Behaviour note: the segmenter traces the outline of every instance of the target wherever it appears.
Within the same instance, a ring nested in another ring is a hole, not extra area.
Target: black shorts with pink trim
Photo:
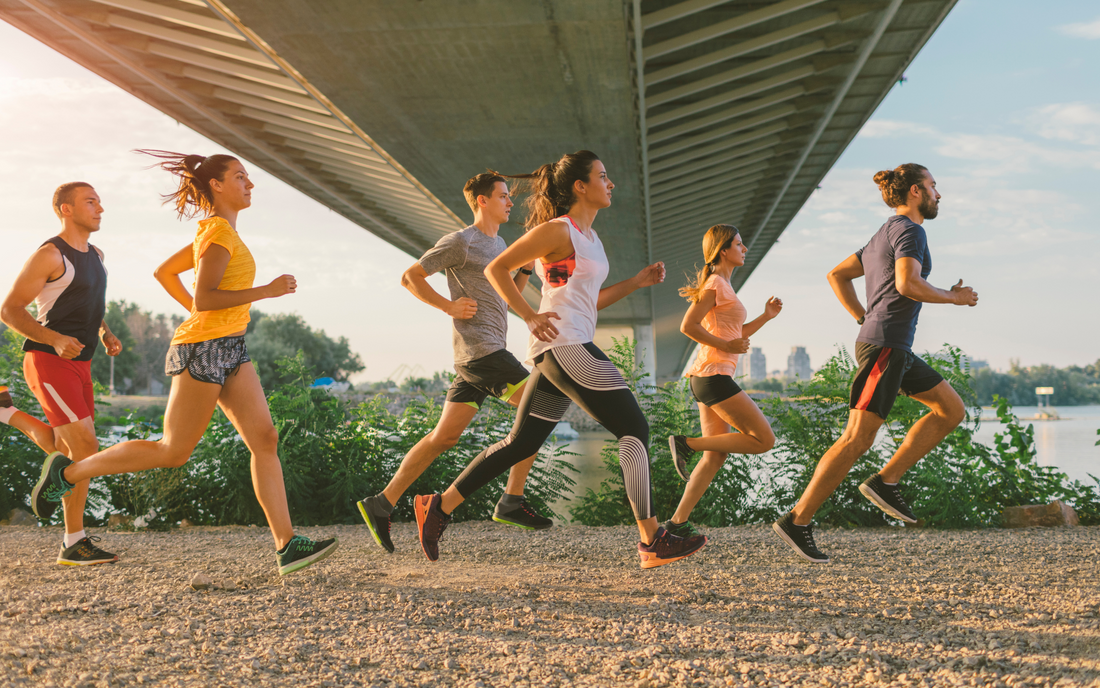
[[[930,390],[944,380],[936,370],[910,351],[880,346],[864,342],[857,342],[855,348],[858,371],[851,389],[850,408],[873,412],[885,421],[899,393],[910,396]]]

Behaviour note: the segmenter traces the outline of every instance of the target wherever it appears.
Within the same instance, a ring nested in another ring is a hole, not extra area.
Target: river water
[[[1088,473],[1100,477],[1100,446],[1095,445],[1100,427],[1100,405],[1055,407],[1060,420],[1038,420],[1033,418],[1041,410],[1037,407],[1015,407],[1014,412],[1025,427],[1029,423],[1033,425],[1038,462],[1042,465],[1056,466],[1071,479],[1090,481]],[[588,489],[598,490],[601,483],[609,475],[600,460],[600,452],[606,440],[614,438],[609,432],[580,432],[578,438],[563,443],[566,449],[579,454],[569,459],[580,471],[572,476],[577,483],[571,503]],[[985,408],[982,415],[982,422],[976,435],[978,441],[991,446],[995,435],[1002,428],[993,409]],[[559,504],[558,511],[566,510],[566,504]],[[666,438],[652,438],[653,443]]]

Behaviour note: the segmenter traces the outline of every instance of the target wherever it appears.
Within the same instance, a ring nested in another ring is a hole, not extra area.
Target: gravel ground
[[[72,686],[158,685],[173,686],[688,686],[703,685],[1100,686],[1100,527],[1010,531],[826,530],[817,539],[834,563],[820,567],[797,561],[765,526],[710,529],[711,545],[687,561],[648,571],[638,569],[633,528],[559,527],[533,535],[488,522],[452,525],[441,542],[441,562],[426,562],[410,524],[395,524],[396,555],[387,555],[374,544],[365,526],[304,529],[308,536],[338,534],[342,548],[328,561],[282,579],[276,574],[270,536],[261,528],[189,528],[167,533],[103,533],[103,546],[121,555],[119,563],[82,569],[54,565],[60,533],[29,527],[0,527],[0,684]],[[212,577],[216,588],[196,592],[188,584],[197,571]]]

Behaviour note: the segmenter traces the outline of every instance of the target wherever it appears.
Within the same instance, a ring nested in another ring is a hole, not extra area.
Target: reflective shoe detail
[[[320,541],[314,541],[303,536],[296,535],[290,541],[282,552],[277,552],[277,562],[280,575],[284,575],[300,570],[324,559],[331,555],[338,548],[338,538],[332,538]]]
[[[438,561],[438,542],[451,520],[451,516],[441,512],[441,495],[418,495],[414,501],[414,510],[417,522],[419,536],[424,554],[431,561]]]
[[[70,493],[74,486],[63,479],[62,472],[73,462],[60,452],[53,452],[47,456],[43,463],[39,480],[32,490],[31,497],[32,509],[37,517],[44,520],[51,518],[61,500]]]
[[[672,458],[677,473],[686,483],[690,478],[690,472],[687,467],[687,461],[693,456],[695,452],[691,450],[686,441],[686,436],[678,435],[669,436],[669,444]]]
[[[805,526],[795,525],[793,513],[789,512],[773,524],[773,529],[785,543],[789,546],[800,556],[808,561],[815,563],[829,563],[829,557],[818,549],[814,541],[812,524]]]
[[[671,534],[682,538],[698,537],[703,536],[694,525],[689,521],[678,524],[674,522],[671,519],[662,526]]]
[[[888,515],[909,523],[917,523],[918,520],[901,496],[898,485],[889,485],[885,483],[879,474],[875,474],[862,483],[859,487],[859,491],[870,501]]]
[[[524,498],[517,508],[507,511],[502,511],[499,502],[492,517],[495,522],[511,525],[530,530],[541,530],[550,528],[553,524],[552,519],[544,517],[532,508]]]
[[[375,541],[389,553],[393,553],[395,549],[391,539],[390,532],[391,520],[389,515],[380,515],[376,513],[371,502],[374,498],[370,497],[357,502],[358,508]]]
[[[85,566],[117,562],[120,558],[115,554],[104,551],[95,544],[101,540],[98,536],[87,536],[67,548],[62,545],[56,564],[74,566]]]
[[[707,538],[701,535],[687,538],[677,536],[668,532],[664,527],[659,527],[653,542],[648,545],[641,543],[637,544],[641,568],[645,569],[657,567],[671,563],[687,557],[702,549],[707,544]]]

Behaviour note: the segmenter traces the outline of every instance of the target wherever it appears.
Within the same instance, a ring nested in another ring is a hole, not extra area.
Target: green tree
[[[127,302],[111,301],[108,305],[104,318],[112,332],[122,343],[122,352],[114,358],[116,390],[123,393],[128,392],[129,384],[123,381],[133,379],[140,362],[140,356],[135,350],[135,341],[126,318]],[[110,371],[111,362],[102,344],[97,343],[91,366],[92,378],[109,389],[111,376]]]
[[[249,354],[264,386],[270,389],[277,385],[288,381],[275,363],[285,358],[293,358],[301,351],[306,369],[316,371],[319,376],[326,376],[345,381],[349,375],[364,369],[360,356],[352,352],[347,338],[332,339],[322,331],[315,331],[297,314],[267,316],[253,308],[247,331],[247,342]]]

